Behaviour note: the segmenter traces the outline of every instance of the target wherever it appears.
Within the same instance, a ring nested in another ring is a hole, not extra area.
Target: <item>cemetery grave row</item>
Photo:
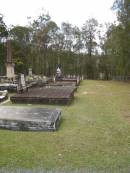
[[[49,104],[47,103],[56,104],[67,104],[71,102],[73,100],[74,96],[74,92],[76,91],[76,87],[79,83],[80,82],[79,78],[73,77],[75,78],[64,78],[62,77],[62,73],[59,64],[56,71],[55,80],[51,78],[42,77],[38,76],[34,76],[32,73],[32,69],[30,67],[29,69],[28,80],[25,80],[24,74],[20,74],[16,76],[14,70],[14,65],[12,60],[11,49],[11,41],[7,39],[6,47],[7,45],[7,51],[6,64],[5,62],[6,68],[6,77],[1,77],[0,80],[0,90],[7,90],[10,92],[17,92],[18,93],[10,97],[10,100],[14,103],[28,103]],[[56,109],[37,108],[17,107],[5,107],[0,107],[0,128],[10,129],[15,130],[36,130],[34,131],[46,130],[50,131],[55,130],[58,128],[60,122],[60,118],[61,112]],[[4,91],[1,91],[2,95],[1,93],[0,101],[3,101],[3,99],[6,99],[8,95],[7,95],[3,98]],[[12,84],[10,80],[10,82],[5,82],[3,81],[8,79],[12,80]]]
[[[20,83],[18,82],[19,87],[23,87],[20,93],[18,93],[10,97],[10,100],[14,103],[24,103],[31,104],[29,103],[46,104],[66,104],[71,103],[74,97],[74,93],[76,90],[79,83],[79,79],[68,79],[60,80],[53,82],[52,83],[52,79],[45,80],[39,79],[41,80],[31,80],[33,81],[27,83],[24,81],[24,77],[22,77]],[[54,131],[58,129],[60,122],[61,113],[62,112],[57,109],[37,108],[17,107],[0,107],[0,128],[15,130],[38,131]]]
[[[51,79],[44,81],[46,80],[39,79],[41,80],[37,80],[37,85],[36,83],[35,87],[31,87],[32,84],[31,83],[27,85],[26,85],[23,77],[23,75],[21,79],[20,77],[20,81],[18,85],[18,93],[10,98],[10,99],[12,102],[13,103],[25,103],[30,104],[34,103],[43,104],[70,104],[74,97],[74,92],[75,92],[80,81],[78,78],[64,78],[57,81],[49,80]]]

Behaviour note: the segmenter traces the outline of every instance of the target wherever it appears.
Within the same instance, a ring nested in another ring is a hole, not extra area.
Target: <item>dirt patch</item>
[[[92,91],[87,92],[89,91],[85,91],[81,94],[86,95],[92,95],[96,93],[94,92],[90,92]]]
[[[124,112],[123,115],[130,123],[130,111],[126,112]]]

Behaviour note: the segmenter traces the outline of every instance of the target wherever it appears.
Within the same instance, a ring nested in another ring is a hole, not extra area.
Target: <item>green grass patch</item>
[[[119,172],[119,170],[130,170],[130,99],[130,84],[122,82],[106,81],[83,81],[75,94],[75,101],[69,106],[36,105],[32,106],[45,107],[56,107],[62,110],[62,115],[61,124],[59,130],[55,132],[20,132],[4,130],[0,130],[0,168],[12,169],[16,169],[20,168],[25,169],[34,169],[57,170],[62,170],[66,171],[75,170],[84,170],[93,169],[91,170],[102,171]],[[10,102],[6,105],[12,105]]]

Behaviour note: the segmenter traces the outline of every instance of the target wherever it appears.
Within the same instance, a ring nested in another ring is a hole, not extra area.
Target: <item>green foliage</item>
[[[10,36],[14,39],[11,41],[12,53],[13,61],[15,64],[15,72],[18,73],[24,72],[25,73],[27,72],[30,65],[30,53],[31,49],[30,45],[31,41],[31,35],[32,31],[30,27],[16,26],[14,26],[14,27],[10,29],[10,34],[9,32]]]
[[[0,43],[3,37],[4,38],[8,36],[8,33],[7,28],[3,20],[3,16],[4,15],[0,14]]]
[[[31,28],[27,27],[19,26],[12,26],[14,27],[10,29],[10,37],[12,37],[17,43],[18,44],[22,47],[23,45],[23,47],[30,43],[31,39],[31,32],[32,32]]]
[[[130,41],[130,0],[115,0],[114,4],[113,5],[113,10],[117,10],[118,20],[118,24],[111,24],[107,29],[106,35],[104,39],[104,42],[102,47],[103,51],[103,54],[100,60],[100,65],[99,70],[103,71],[107,71],[107,73],[111,78],[122,79],[127,79],[128,76],[130,76],[130,47],[129,49]]]
[[[111,79],[114,77],[119,77],[123,79],[127,78],[130,74],[130,51],[129,47],[130,43],[130,4],[129,0],[116,0],[112,8],[117,10],[119,24],[111,24],[107,29],[106,35],[103,37],[99,37],[101,43],[98,45],[97,40],[98,34],[100,33],[98,21],[96,19],[92,18],[86,21],[81,29],[76,26],[72,26],[72,24],[65,22],[62,23],[61,28],[54,22],[48,14],[42,14],[35,19],[29,26],[13,26],[10,30],[9,35],[12,40],[12,53],[13,61],[15,64],[15,73],[23,73],[27,74],[29,66],[33,68],[33,73],[45,75],[49,76],[55,75],[56,68],[58,64],[61,64],[63,75],[83,75],[88,78],[95,79],[99,78],[99,73],[103,73],[106,79]],[[3,21],[3,16],[1,16],[0,21],[0,38],[7,38],[7,29],[5,24]],[[0,49],[4,51],[1,56],[1,60],[0,65],[2,70],[0,72],[2,75],[3,71],[2,66],[4,63],[5,54],[6,50],[1,45]],[[98,51],[100,46],[102,53],[99,57]]]
[[[130,74],[130,47],[129,49],[130,41],[130,1],[128,0],[116,0],[113,6],[113,9],[116,9],[118,14],[118,18],[119,24],[117,25],[112,24],[108,29],[106,38],[103,49],[104,49],[104,51],[107,56],[111,56],[113,59],[111,62],[112,66],[112,70],[111,68],[112,74],[114,76],[119,76],[124,79],[127,79],[127,75],[128,77]]]
[[[6,49],[5,50],[5,45],[2,43],[0,43],[0,75],[4,75],[5,69],[5,65],[4,67],[5,61],[5,55],[6,57],[5,53]]]
[[[90,58],[94,52],[95,47],[97,46],[96,40],[95,36],[96,37],[97,28],[98,24],[98,21],[96,19],[92,18],[92,19],[87,20],[85,24],[83,26],[82,31],[82,35],[84,42],[85,48],[87,49],[87,53],[89,54]]]
[[[56,68],[58,64],[61,64],[63,74],[66,75],[70,74],[71,75],[84,75],[90,78],[95,78],[99,75],[96,74],[97,70],[96,64],[97,62],[96,58],[93,57],[89,60],[88,50],[86,54],[80,53],[85,51],[85,49],[89,50],[90,44],[87,44],[84,48],[83,37],[84,33],[76,26],[73,27],[71,24],[63,22],[60,29],[55,22],[51,20],[51,17],[47,14],[42,14],[35,19],[31,24],[30,22],[30,26],[13,26],[9,30],[9,35],[11,39],[12,57],[15,64],[15,73],[23,73],[27,74],[29,66],[33,68],[33,73],[37,74],[41,74],[49,76],[55,75]],[[95,35],[97,23],[96,19],[91,19],[86,25],[85,27],[93,31],[91,39],[92,37],[91,51],[93,55],[94,53],[92,49],[96,47],[95,40]],[[5,28],[5,25],[1,16],[1,26]],[[5,61],[5,57],[3,55],[1,63]],[[4,48],[3,53],[6,57],[6,51]],[[4,32],[1,28],[1,36]]]
[[[4,15],[0,14],[0,75],[4,75],[5,71],[5,61],[6,53],[5,53],[6,51],[5,44],[3,43],[3,39],[4,41],[8,35],[7,27],[6,26],[3,20],[3,16]]]

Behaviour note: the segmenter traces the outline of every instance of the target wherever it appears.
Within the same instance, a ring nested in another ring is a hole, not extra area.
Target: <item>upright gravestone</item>
[[[21,74],[20,76],[20,80],[22,87],[26,87],[25,79],[24,74]]]
[[[22,93],[25,89],[26,91],[26,84],[24,74],[19,74],[18,79],[18,84],[17,89],[18,93]]]
[[[7,45],[7,50],[6,63],[6,76],[9,78],[14,78],[15,77],[14,70],[14,64],[12,63],[11,50],[11,44],[10,40],[7,40],[6,47]]]
[[[31,76],[32,76],[32,68],[29,68],[28,71],[28,75]]]

